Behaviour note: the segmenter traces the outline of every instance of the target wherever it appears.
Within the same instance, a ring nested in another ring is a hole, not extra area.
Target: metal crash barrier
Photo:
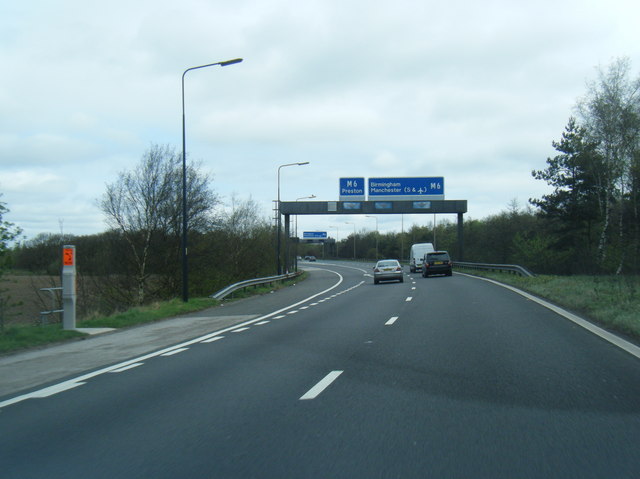
[[[522,276],[529,277],[534,277],[535,275],[523,267],[518,265],[498,264],[476,263],[466,262],[462,262],[454,261],[453,264],[455,267],[462,268],[474,269],[479,270],[489,270],[502,272],[506,272]]]
[[[235,283],[209,296],[212,298],[219,300],[238,290],[243,289],[247,287],[276,282],[294,278],[302,274],[302,270],[297,272],[268,277],[251,279]]]

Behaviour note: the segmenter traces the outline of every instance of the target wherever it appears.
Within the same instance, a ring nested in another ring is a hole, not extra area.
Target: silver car
[[[397,260],[387,259],[378,261],[373,270],[374,284],[377,284],[381,281],[396,280],[402,283],[404,280],[402,267]]]

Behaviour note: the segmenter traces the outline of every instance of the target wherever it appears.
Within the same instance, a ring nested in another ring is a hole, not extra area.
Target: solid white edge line
[[[56,394],[62,392],[69,390],[82,385],[86,384],[85,382],[68,381],[46,388],[36,392],[33,397],[42,398],[48,397]]]
[[[306,393],[300,397],[300,400],[308,400],[315,399],[319,395],[341,375],[345,371],[333,371],[328,374],[320,381],[314,386]]]
[[[177,345],[172,346],[135,358],[88,373],[50,387],[38,390],[8,399],[4,401],[0,402],[0,409],[27,399],[34,398],[39,398],[42,391],[49,390],[57,386],[66,387],[64,390],[84,384],[87,380],[124,367],[137,362],[143,362],[148,359],[160,356],[168,352],[208,340],[214,337],[244,326],[251,325],[259,321],[270,318],[290,309],[294,308],[319,296],[323,295],[339,286],[344,280],[343,276],[339,273],[321,268],[315,268],[335,274],[340,278],[333,286],[291,305],[285,307],[273,312],[245,322],[193,339]],[[69,388],[61,385],[73,384]]]
[[[61,392],[63,392],[78,387],[87,383],[83,381],[78,381],[79,378],[76,379],[65,381],[52,386],[48,387],[23,395],[19,396],[0,402],[0,409],[5,407],[22,401],[26,399],[35,398],[45,398]]]
[[[517,288],[491,279],[470,275],[463,273],[455,273],[489,282],[510,290],[532,301],[533,301],[580,326],[601,338],[625,351],[639,359],[640,359],[640,347],[637,346],[605,330],[582,318],[561,308]]]

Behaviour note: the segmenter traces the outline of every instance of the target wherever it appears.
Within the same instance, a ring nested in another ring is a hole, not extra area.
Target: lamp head
[[[241,58],[237,58],[235,59],[224,61],[219,63],[219,65],[223,67],[226,66],[242,62],[244,60]]]

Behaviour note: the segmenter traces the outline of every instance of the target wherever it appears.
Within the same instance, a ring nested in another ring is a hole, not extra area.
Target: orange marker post
[[[63,314],[63,329],[67,330],[76,328],[76,274],[75,251],[75,246],[71,245],[63,245],[62,290]]]
[[[75,247],[65,246],[63,249],[63,266],[75,266]]]

